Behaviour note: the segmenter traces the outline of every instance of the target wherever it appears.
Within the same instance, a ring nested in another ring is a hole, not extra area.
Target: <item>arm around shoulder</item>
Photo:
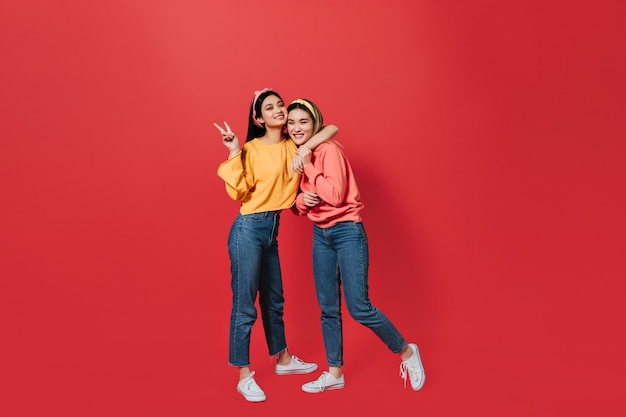
[[[333,138],[337,134],[339,129],[336,125],[325,125],[323,128],[304,144],[300,147],[305,147],[310,150],[314,150],[317,146]]]

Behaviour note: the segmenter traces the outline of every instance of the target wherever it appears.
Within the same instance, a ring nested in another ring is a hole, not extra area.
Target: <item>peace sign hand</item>
[[[220,133],[222,137],[222,141],[224,145],[230,152],[231,157],[238,153],[240,150],[240,145],[239,140],[237,136],[231,129],[227,122],[224,122],[224,128],[217,124],[218,123],[213,123]]]

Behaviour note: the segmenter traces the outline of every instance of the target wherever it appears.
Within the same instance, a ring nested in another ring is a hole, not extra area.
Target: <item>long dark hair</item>
[[[246,138],[246,142],[250,141],[256,138],[262,137],[266,133],[266,129],[264,125],[259,126],[256,122],[254,115],[260,116],[262,112],[261,108],[263,102],[268,96],[273,95],[277,97],[282,101],[282,97],[276,92],[270,89],[268,89],[258,95],[258,97],[255,96],[250,105],[249,116],[248,129]]]

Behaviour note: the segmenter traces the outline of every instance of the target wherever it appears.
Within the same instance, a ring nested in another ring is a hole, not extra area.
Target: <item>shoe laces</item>
[[[260,387],[259,387],[254,378],[255,371],[252,371],[251,373],[244,381],[242,389],[244,389],[250,391],[260,391]]]
[[[314,382],[317,384],[319,384],[320,388],[320,391],[324,391],[325,389],[327,379],[331,376],[332,376],[329,372],[325,371],[324,371],[320,377]]]
[[[404,386],[406,389],[407,371],[407,364],[406,362],[402,362],[400,365],[400,376],[403,380],[404,382]]]
[[[416,379],[418,370],[417,369],[414,365],[411,359],[414,357],[411,357],[411,358],[401,363],[399,373],[404,382],[404,387],[406,388],[407,375],[411,378],[415,377]]]
[[[301,365],[303,365],[305,364],[303,360],[302,360],[298,357],[294,355],[292,355],[292,362],[295,362]]]

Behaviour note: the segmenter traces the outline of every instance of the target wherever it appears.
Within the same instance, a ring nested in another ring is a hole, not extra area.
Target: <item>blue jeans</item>
[[[398,353],[406,347],[405,340],[391,322],[377,309],[371,304],[368,294],[368,271],[369,261],[368,242],[362,223],[343,222],[329,228],[314,226],[313,247],[313,270],[318,301],[321,309],[321,323],[328,366],[339,367],[343,365],[343,350],[341,304],[341,290],[342,284],[347,309],[353,319],[359,323],[371,329],[393,353]]]
[[[285,336],[283,316],[284,301],[281,270],[280,266],[277,240],[280,216],[279,212],[265,212],[246,215],[239,214],[231,228],[228,240],[228,244],[231,266],[232,310],[231,309],[229,344],[229,364],[239,367],[250,366],[250,341],[251,331],[257,317],[255,303],[258,292],[262,320],[268,349],[271,356],[276,355],[287,348]]]

